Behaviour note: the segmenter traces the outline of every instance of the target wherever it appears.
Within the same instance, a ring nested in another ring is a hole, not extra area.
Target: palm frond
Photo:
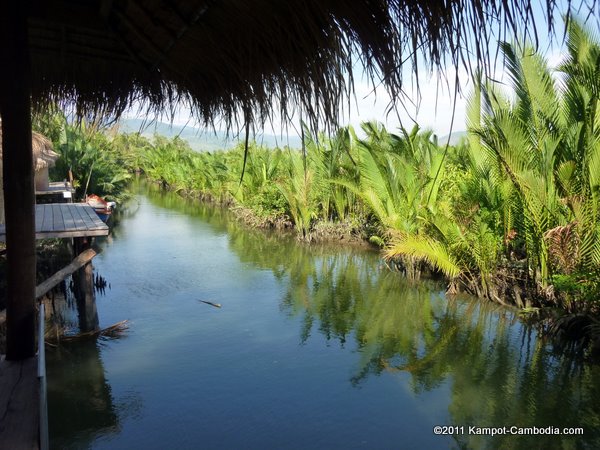
[[[450,278],[454,278],[460,275],[461,271],[460,267],[454,259],[448,252],[445,246],[440,242],[430,238],[408,235],[404,235],[394,239],[388,248],[384,251],[385,259],[391,259],[401,257],[413,257],[423,261],[435,268],[441,271]]]

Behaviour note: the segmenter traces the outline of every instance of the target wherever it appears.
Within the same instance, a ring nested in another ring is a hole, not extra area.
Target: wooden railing
[[[43,301],[39,301],[39,308],[38,333],[38,369],[37,374],[39,382],[40,409],[39,414],[40,421],[39,428],[39,436],[40,450],[48,450],[49,446],[48,425],[47,394],[46,366],[45,361],[45,306]]]

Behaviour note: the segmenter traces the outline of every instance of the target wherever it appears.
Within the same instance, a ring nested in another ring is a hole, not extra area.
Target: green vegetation
[[[138,141],[127,161],[151,178],[182,194],[232,205],[259,224],[293,224],[302,240],[311,241],[327,228],[333,235],[347,231],[382,246],[388,264],[403,271],[409,279],[418,280],[423,272],[444,275],[452,292],[465,290],[500,303],[527,308],[534,306],[557,306],[566,311],[597,313],[600,288],[600,237],[599,218],[600,148],[598,116],[600,46],[578,23],[570,23],[567,56],[556,77],[544,59],[526,46],[522,49],[507,43],[501,45],[511,83],[511,94],[505,93],[495,82],[477,79],[468,105],[469,138],[456,147],[442,148],[430,131],[402,129],[395,135],[376,123],[362,124],[363,139],[350,127],[340,129],[334,136],[315,135],[305,129],[304,150],[268,149],[251,144],[246,163],[242,145],[228,151],[198,153],[190,151],[183,141],[155,138],[153,144],[135,135],[120,136],[121,144]]]
[[[60,155],[55,166],[50,171],[50,178],[55,181],[72,180],[77,199],[83,199],[88,194],[97,194],[108,200],[115,200],[120,202],[126,194],[126,188],[131,177],[130,171],[126,168],[131,166],[132,162],[126,159],[128,155],[124,150],[123,146],[114,145],[120,138],[113,139],[99,124],[82,122],[70,124],[60,111],[55,110],[47,113],[34,116],[33,128],[49,138],[52,142],[55,151]]]
[[[366,239],[382,248],[388,265],[403,272],[409,280],[418,280],[423,273],[445,278],[450,293],[466,291],[501,304],[514,304],[530,315],[544,315],[551,310],[597,317],[600,311],[600,130],[598,98],[600,94],[600,43],[574,20],[569,24],[566,59],[554,72],[532,48],[501,43],[511,91],[479,76],[468,104],[468,136],[460,145],[444,148],[430,131],[401,129],[395,135],[376,122],[363,123],[361,139],[351,126],[340,129],[332,136],[312,133],[305,127],[303,149],[267,149],[251,143],[246,153],[243,144],[227,151],[193,152],[183,139],[155,136],[153,141],[134,133],[111,136],[90,125],[75,127],[56,114],[37,120],[38,130],[51,137],[62,156],[55,170],[61,180],[71,169],[78,191],[119,196],[133,172],[143,172],[147,178],[182,195],[227,205],[254,226],[294,227],[300,240],[309,242],[326,237],[337,239]],[[594,320],[589,329],[599,329]]]

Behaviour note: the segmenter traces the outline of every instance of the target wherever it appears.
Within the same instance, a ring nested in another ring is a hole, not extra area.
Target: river
[[[226,211],[182,199],[174,194],[151,190],[138,196],[107,239],[97,242],[102,251],[94,260],[95,270],[110,284],[96,299],[101,328],[128,318],[130,327],[121,338],[86,341],[48,349],[47,358],[51,448],[82,449],[293,449],[600,448],[600,369],[566,357],[536,339],[536,333],[519,322],[516,312],[467,298],[447,298],[440,286],[426,281],[412,286],[383,266],[377,252],[363,249],[299,244],[291,237],[242,228]],[[555,433],[566,427],[583,427],[583,437],[549,434],[509,435],[513,432],[535,432],[534,427]],[[453,436],[433,434],[436,426],[458,426]],[[493,437],[471,427],[501,427]],[[219,309],[203,301],[222,305]]]

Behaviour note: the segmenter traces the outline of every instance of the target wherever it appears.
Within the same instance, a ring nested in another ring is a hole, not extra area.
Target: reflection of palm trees
[[[467,425],[492,426],[546,427],[550,426],[585,427],[586,437],[546,436],[499,436],[494,439],[478,436],[461,436],[457,439],[462,445],[471,448],[598,448],[600,441],[597,424],[600,414],[596,399],[599,394],[598,378],[599,372],[597,367],[576,366],[569,358],[555,358],[540,343],[535,341],[525,330],[521,332],[522,341],[520,347],[511,339],[506,327],[498,332],[494,340],[483,339],[478,352],[470,352],[452,365],[454,382],[452,390],[453,401],[448,409],[455,422]]]
[[[583,366],[566,357],[555,357],[535,335],[535,331],[520,324],[515,313],[495,305],[457,298],[447,298],[433,283],[410,284],[393,273],[376,269],[376,255],[320,246],[307,246],[281,240],[272,235],[244,230],[240,232],[230,229],[230,246],[242,260],[272,271],[288,287],[281,303],[282,310],[290,314],[303,316],[300,340],[305,343],[316,330],[328,340],[336,340],[344,347],[352,337],[359,349],[360,359],[357,372],[350,381],[357,386],[373,374],[410,372],[413,392],[430,391],[450,382],[451,402],[448,410],[453,424],[485,426],[585,426],[585,440],[553,435],[520,436],[456,436],[460,448],[600,448],[600,438],[595,432],[600,421],[600,406],[592,399],[600,397],[600,368]]]

